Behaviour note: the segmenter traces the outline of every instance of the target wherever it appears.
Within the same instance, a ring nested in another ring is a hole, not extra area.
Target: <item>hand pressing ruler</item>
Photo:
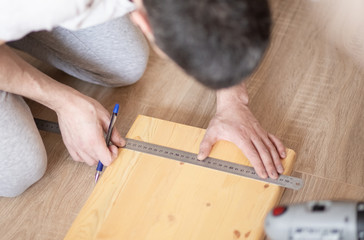
[[[268,179],[263,179],[257,175],[253,167],[238,164],[214,158],[209,157],[203,160],[197,160],[197,154],[192,153],[163,146],[145,142],[133,139],[126,139],[126,145],[124,148],[131,150],[153,155],[195,165],[212,169],[253,179],[264,182],[266,182],[277,185],[287,188],[298,190],[303,187],[303,180],[298,178],[293,177],[284,175],[280,175],[278,179],[266,178]]]
[[[197,154],[192,153],[163,146],[132,139],[126,139],[126,146],[123,148],[140,152],[174,160],[199,166],[236,175],[261,181],[296,190],[298,190],[303,187],[303,180],[301,179],[285,175],[280,175],[278,179],[268,178],[264,179],[258,176],[253,167],[238,164],[209,157],[201,161],[197,159]],[[35,119],[38,129],[56,133],[60,133],[58,123],[48,121],[39,119]]]

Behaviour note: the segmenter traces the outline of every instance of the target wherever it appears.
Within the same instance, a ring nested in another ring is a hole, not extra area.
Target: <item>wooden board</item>
[[[283,192],[283,188],[261,182],[176,161],[123,149],[121,149],[117,160],[106,170],[96,186],[93,192],[71,227],[65,239],[121,239],[126,240],[153,239],[157,240],[166,239],[182,240],[191,239],[201,240],[206,239],[260,239],[264,238],[263,221],[266,214],[279,200]],[[126,137],[197,153],[205,130],[175,123],[139,115]],[[221,141],[216,144],[210,156],[217,158],[242,164],[249,164],[248,161],[237,147],[229,142]],[[287,149],[287,157],[283,162],[285,169],[285,175],[291,173],[295,157],[294,151]]]

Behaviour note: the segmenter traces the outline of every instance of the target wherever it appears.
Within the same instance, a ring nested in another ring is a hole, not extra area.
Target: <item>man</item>
[[[123,86],[134,83],[140,78],[145,69],[148,57],[147,45],[139,31],[130,23],[127,13],[133,10],[134,5],[125,0],[71,0],[37,4],[37,1],[16,0],[23,4],[4,3],[0,11],[0,88],[0,163],[5,171],[0,172],[0,196],[17,196],[43,176],[46,166],[46,158],[44,147],[29,110],[21,96],[32,99],[54,110],[57,114],[63,140],[72,158],[93,165],[100,161],[108,167],[116,157],[117,148],[126,144],[117,131],[113,132],[111,139],[113,145],[108,148],[104,144],[103,134],[107,129],[110,117],[109,113],[96,101],[52,79],[31,66],[18,57],[7,45],[20,49],[80,79],[105,86]],[[146,0],[136,2],[137,9],[131,14],[134,21],[144,33],[159,52],[163,52],[197,80],[211,88],[223,88],[217,91],[217,108],[216,115],[211,121],[200,147],[199,159],[204,159],[209,153],[214,143],[222,139],[234,142],[245,154],[254,166],[259,176],[277,178],[283,171],[280,159],[285,157],[285,149],[282,143],[274,136],[266,132],[259,124],[248,108],[248,98],[245,86],[241,81],[254,69],[263,53],[269,37],[270,19],[268,4],[264,1],[199,1]],[[53,31],[32,32],[45,29]]]

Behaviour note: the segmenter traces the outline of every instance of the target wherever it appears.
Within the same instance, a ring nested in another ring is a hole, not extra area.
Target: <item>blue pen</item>
[[[111,118],[107,134],[105,139],[106,141],[106,145],[109,146],[111,136],[114,125],[116,121],[117,116],[119,108],[119,104],[115,104],[115,105]],[[95,177],[95,182],[96,184],[98,180],[101,173],[103,169],[103,164],[99,160],[97,167]]]

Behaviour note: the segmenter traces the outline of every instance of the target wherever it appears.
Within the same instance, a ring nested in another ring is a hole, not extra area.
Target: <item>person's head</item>
[[[149,39],[153,42],[168,56],[190,75],[198,81],[211,88],[220,88],[232,86],[240,82],[253,71],[258,64],[268,44],[270,34],[271,20],[269,6],[266,0],[142,0],[137,1],[138,9],[133,15],[134,21],[138,24]]]

